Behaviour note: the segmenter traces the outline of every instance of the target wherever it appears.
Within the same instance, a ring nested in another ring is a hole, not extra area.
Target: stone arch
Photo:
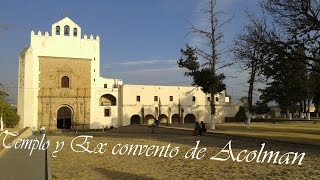
[[[59,107],[57,111],[57,128],[60,129],[70,129],[73,124],[73,110],[71,106],[67,105],[63,105]]]
[[[163,114],[162,113],[159,117],[159,119],[158,119],[161,124],[167,124],[169,121],[169,119],[167,115]]]
[[[141,117],[138,115],[133,115],[132,117],[131,115],[130,122],[131,125],[136,124],[140,124],[141,120]]]
[[[187,114],[184,118],[184,123],[195,123],[196,121],[196,116],[193,114]]]
[[[145,116],[144,120],[144,124],[153,124],[154,122],[155,117],[153,115],[149,114]]]
[[[178,114],[174,114],[173,116],[172,114],[172,123],[175,124],[179,124],[180,122],[180,116]]]
[[[116,106],[116,101],[117,101],[115,96],[114,96],[110,94],[105,94],[101,96],[99,101],[99,105],[102,106]]]

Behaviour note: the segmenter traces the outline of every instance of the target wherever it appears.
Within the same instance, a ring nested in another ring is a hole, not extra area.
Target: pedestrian
[[[206,132],[207,130],[205,126],[205,124],[202,120],[201,122],[201,126],[202,132]]]
[[[195,128],[194,129],[195,131],[195,135],[201,136],[202,132],[202,129],[198,122],[195,123]]]

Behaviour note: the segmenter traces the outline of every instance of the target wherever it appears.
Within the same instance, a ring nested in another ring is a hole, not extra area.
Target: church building
[[[18,111],[21,127],[30,127],[34,130],[44,127],[49,130],[66,129],[101,129],[112,126],[116,127],[134,124],[148,124],[153,123],[155,118],[164,124],[179,123],[193,123],[200,120],[210,124],[210,96],[205,94],[198,88],[190,86],[134,85],[126,84],[122,80],[104,78],[100,76],[100,36],[82,35],[80,26],[67,17],[51,25],[51,33],[38,31],[38,32],[31,31],[31,39],[30,46],[22,50],[19,59],[18,98]],[[222,123],[225,116],[234,116],[237,110],[224,91],[215,96],[217,106],[216,121]]]

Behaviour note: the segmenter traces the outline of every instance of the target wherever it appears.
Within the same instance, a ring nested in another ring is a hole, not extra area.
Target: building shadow
[[[103,168],[95,168],[94,170],[101,174],[105,177],[109,179],[135,179],[152,180],[155,179],[144,175],[140,175],[128,173],[121,172],[107,169]]]

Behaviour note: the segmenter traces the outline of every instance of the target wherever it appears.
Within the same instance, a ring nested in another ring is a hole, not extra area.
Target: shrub
[[[245,122],[247,118],[246,116],[246,112],[245,107],[241,106],[240,105],[239,111],[236,113],[235,118],[238,122]]]

